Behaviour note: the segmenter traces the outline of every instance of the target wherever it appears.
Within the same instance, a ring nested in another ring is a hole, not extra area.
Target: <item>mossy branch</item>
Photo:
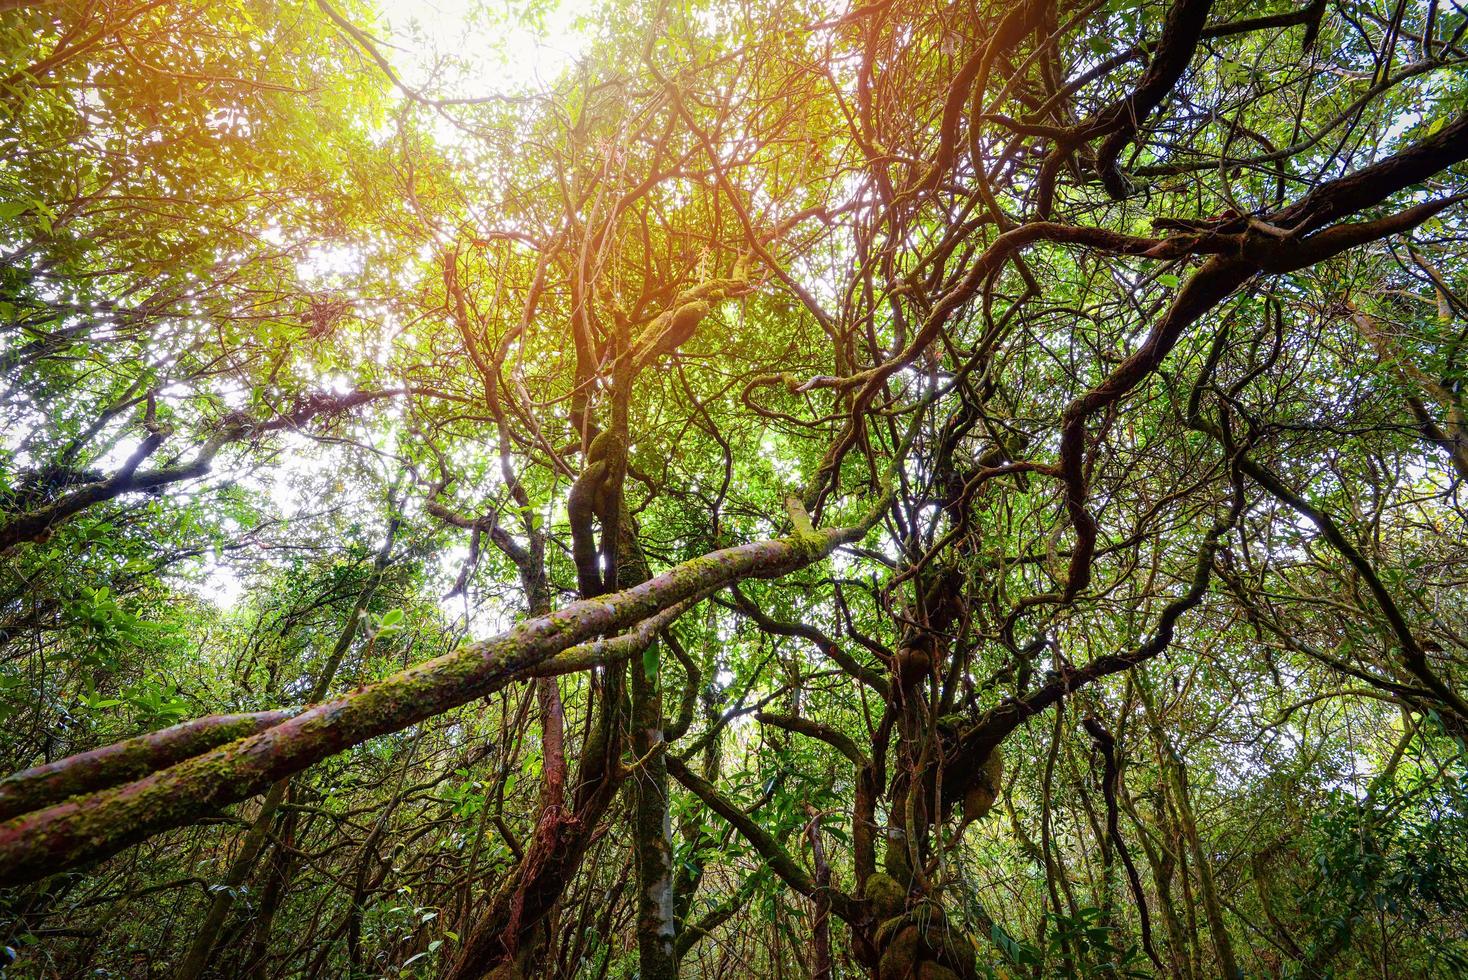
[[[724,549],[690,560],[636,586],[593,599],[579,601],[547,615],[532,618],[495,637],[470,645],[309,709],[262,732],[208,752],[125,785],[73,799],[0,824],[0,883],[18,884],[109,855],[164,830],[190,824],[205,815],[265,790],[269,785],[368,739],[394,732],[494,692],[576,645],[632,628],[672,608],[746,578],[775,577],[818,561],[841,544],[860,539],[864,528],[850,527],[761,541]]]

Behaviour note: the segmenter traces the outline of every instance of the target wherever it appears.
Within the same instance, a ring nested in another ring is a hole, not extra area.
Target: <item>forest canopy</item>
[[[1468,974],[1468,10],[1454,0],[721,0],[404,4],[349,0],[0,0],[0,774],[0,972],[9,977],[598,978],[1432,977]]]

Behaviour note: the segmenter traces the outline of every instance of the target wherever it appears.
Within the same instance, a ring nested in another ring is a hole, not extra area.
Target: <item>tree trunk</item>
[[[641,980],[676,980],[677,966],[674,951],[676,935],[672,866],[671,820],[668,805],[668,780],[663,745],[662,697],[657,663],[658,646],[654,643],[640,661],[629,665],[632,676],[632,748],[635,756],[632,783],[635,812],[634,842],[638,871],[637,930]]]

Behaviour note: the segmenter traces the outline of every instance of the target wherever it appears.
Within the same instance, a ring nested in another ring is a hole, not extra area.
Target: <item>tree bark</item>
[[[671,819],[668,806],[668,781],[663,732],[662,697],[655,642],[640,661],[631,662],[633,776],[632,780],[635,814],[635,850],[638,870],[637,933],[641,979],[646,980],[676,980],[677,965],[674,953],[676,933],[672,867]]]

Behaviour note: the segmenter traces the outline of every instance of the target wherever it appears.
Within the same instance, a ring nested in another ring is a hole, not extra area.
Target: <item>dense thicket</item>
[[[485,54],[549,16],[542,4],[477,11],[459,52],[428,59],[366,4],[300,0],[0,0],[0,770],[0,945],[14,977],[716,977],[1447,976],[1468,970],[1468,531],[1467,15],[1440,0],[1155,0],[608,3],[582,17],[572,67],[535,85],[485,78]]]

